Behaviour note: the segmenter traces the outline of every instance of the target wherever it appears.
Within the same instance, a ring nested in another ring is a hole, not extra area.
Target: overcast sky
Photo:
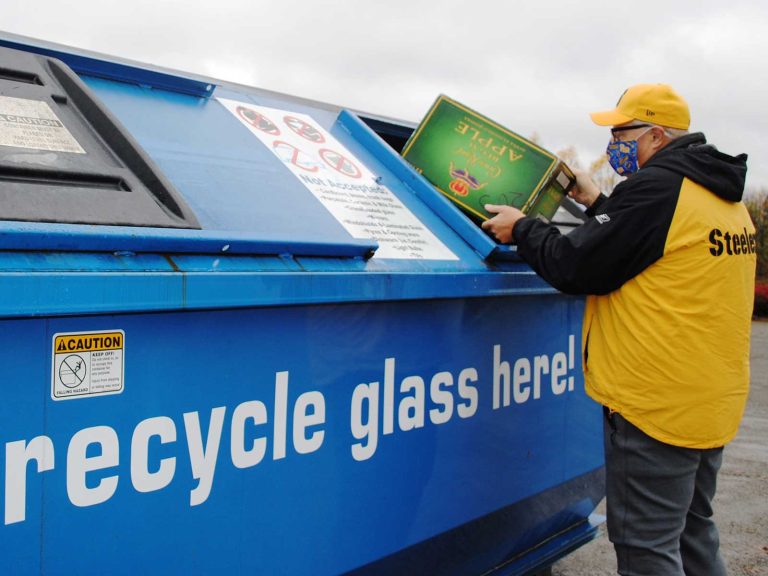
[[[418,123],[438,94],[447,94],[525,136],[537,134],[542,145],[554,152],[573,144],[586,165],[604,152],[608,132],[592,124],[587,112],[612,108],[623,90],[633,83],[669,82],[690,102],[693,130],[701,130],[722,152],[750,154],[747,188],[768,188],[768,2],[739,0],[552,1],[368,0],[224,0],[200,2],[185,0],[2,0],[0,30],[143,62],[273,90]]]

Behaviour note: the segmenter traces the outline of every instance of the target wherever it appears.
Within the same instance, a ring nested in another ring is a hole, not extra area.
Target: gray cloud
[[[611,107],[626,87],[637,82],[669,82],[690,101],[694,129],[701,129],[725,153],[750,153],[749,187],[768,186],[766,131],[768,120],[761,110],[768,98],[768,78],[763,61],[768,52],[768,5],[748,0],[733,0],[727,4],[708,0],[655,0],[622,4],[600,0],[519,2],[458,1],[285,0],[278,2],[223,0],[218,2],[81,0],[74,16],[71,2],[6,0],[1,25],[5,31],[336,104],[416,123],[439,93],[446,93],[522,134],[538,133],[544,146],[556,150],[574,144],[586,162],[603,154],[607,133],[590,122],[587,112]]]

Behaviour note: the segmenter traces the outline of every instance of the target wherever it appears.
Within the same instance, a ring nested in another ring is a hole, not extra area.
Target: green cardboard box
[[[517,207],[527,214],[549,221],[567,193],[575,183],[575,177],[569,168],[554,155],[532,142],[448,97],[440,95],[408,141],[402,152],[403,157],[441,192],[456,204],[477,223],[494,216],[484,209],[485,204],[503,204]]]

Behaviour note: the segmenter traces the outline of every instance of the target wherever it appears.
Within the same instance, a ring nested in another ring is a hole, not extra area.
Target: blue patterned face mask
[[[638,158],[637,154],[638,144],[637,138],[635,140],[625,141],[614,141],[610,142],[606,150],[610,166],[621,176],[628,176],[638,171]],[[638,138],[648,131],[646,129]]]
[[[627,176],[634,173],[638,170],[637,145],[637,140],[624,142],[620,141],[609,143],[606,151],[609,163],[615,172],[621,176]]]

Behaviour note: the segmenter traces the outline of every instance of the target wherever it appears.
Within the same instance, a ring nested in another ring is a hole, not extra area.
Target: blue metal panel
[[[344,576],[388,576],[392,574],[439,574],[445,576],[464,576],[477,573],[485,566],[493,566],[492,571],[485,572],[494,576],[521,576],[541,573],[542,569],[595,537],[604,518],[594,514],[584,519],[602,493],[602,468],[565,482],[541,494],[537,494],[384,558],[349,572]],[[584,498],[578,502],[574,499],[578,494]]]
[[[570,479],[600,468],[602,456],[591,448],[601,441],[600,410],[583,395],[578,348],[581,300],[545,296],[498,299],[433,301],[428,307],[418,303],[322,306],[167,314],[5,320],[2,332],[22,344],[0,346],[8,388],[0,410],[2,443],[48,437],[54,448],[53,469],[37,473],[33,464],[27,468],[24,519],[3,526],[0,553],[18,563],[18,573],[71,574],[108,566],[110,573],[336,574],[363,566],[529,498],[542,498]],[[52,335],[103,329],[125,331],[125,388],[123,394],[58,402],[50,400]],[[536,356],[553,360],[557,354],[572,355],[572,365],[555,380],[574,378],[574,390],[555,395],[551,375],[542,375],[538,398],[533,381],[520,386],[509,406],[494,407],[494,381],[503,386],[504,362],[512,369],[520,358],[532,365]],[[499,560],[526,551],[538,530],[561,531],[588,512],[581,489],[571,493],[548,519],[534,513],[525,540],[509,541],[489,554]],[[96,428],[113,432],[118,444],[91,444],[87,458],[106,453],[118,463],[77,476],[78,457],[71,454],[71,440],[79,431]],[[173,421],[175,441],[149,440],[147,462],[141,445],[132,444],[138,424],[161,416]],[[323,420],[295,433],[292,428],[304,411],[293,412],[300,395],[312,392],[325,404]],[[267,444],[262,462],[245,468],[235,467],[231,447],[261,438]],[[235,408],[260,401],[267,416],[266,423],[231,432]],[[135,489],[135,474],[158,472],[163,461],[175,467],[169,484],[145,493]],[[93,505],[73,505],[73,495],[117,480],[113,494]],[[199,421],[209,472],[187,444],[197,442],[190,421]],[[285,419],[278,416],[278,374],[285,374],[288,393]],[[323,434],[318,448],[302,454],[295,446],[315,434]],[[469,555],[466,573],[481,573],[493,566]],[[391,413],[385,406],[388,361],[393,385]],[[363,399],[355,389],[378,381],[379,391]],[[211,480],[208,496],[194,477],[193,465],[199,476]],[[221,432],[221,442],[205,444],[211,429]],[[407,408],[421,389],[424,402]],[[214,409],[224,413],[220,425],[212,417]],[[462,373],[469,378],[466,389],[458,383]],[[392,432],[386,434],[388,413],[392,414]],[[285,453],[279,449],[285,421]],[[411,430],[412,418],[424,420]]]
[[[292,240],[297,244],[325,243],[360,245],[364,242],[354,240],[298,179],[255,137],[216,100],[201,100],[182,95],[121,85],[98,79],[86,78],[87,83],[131,132],[182,194],[200,220],[204,235],[213,231],[220,238],[232,233],[264,241],[276,238],[284,244]],[[246,94],[224,91],[222,96],[248,101]],[[285,253],[308,253],[297,249],[286,249]],[[191,231],[186,237],[193,238],[198,234]],[[375,242],[368,240],[366,245],[375,247]]]
[[[44,505],[42,495],[45,483],[43,476],[30,474],[26,487],[27,493],[38,496],[29,498],[27,507],[29,521],[22,530],[4,530],[0,538],[3,560],[3,569],[9,573],[28,574],[42,574],[40,551],[43,539]],[[39,355],[39,344],[47,339],[45,323],[41,321],[4,323],[0,320],[0,329],[7,352],[6,358],[14,357],[16,363],[23,362],[26,366],[23,377],[25,382],[44,381],[46,368]],[[4,446],[6,442],[24,438],[32,439],[46,430],[46,404],[39,388],[36,393],[21,393],[22,386],[16,387],[17,393],[12,395],[8,403],[3,402],[0,410],[3,426],[2,440]],[[4,499],[4,512],[8,506],[8,500]],[[34,465],[29,465],[29,471],[37,470]],[[9,388],[4,384],[3,391]],[[2,487],[7,486],[7,479]],[[15,373],[17,379],[21,374]]]
[[[149,254],[47,253],[22,253],[0,252],[0,317],[14,317],[131,312],[136,311],[265,306],[300,304],[501,296],[533,294],[555,294],[554,290],[523,264],[508,264],[505,273],[484,270],[449,270],[424,272],[417,269],[401,271],[394,269],[385,261],[352,259],[187,255],[162,256]]]
[[[337,257],[370,257],[378,246],[374,240],[360,240],[349,237],[326,241],[307,238],[298,241],[291,231],[275,232],[259,237],[253,233],[240,231],[206,231],[166,228],[142,228],[118,226],[106,226],[0,221],[0,236],[5,249],[61,251],[95,251],[116,252],[120,251],[143,252],[236,254],[292,254]]]

